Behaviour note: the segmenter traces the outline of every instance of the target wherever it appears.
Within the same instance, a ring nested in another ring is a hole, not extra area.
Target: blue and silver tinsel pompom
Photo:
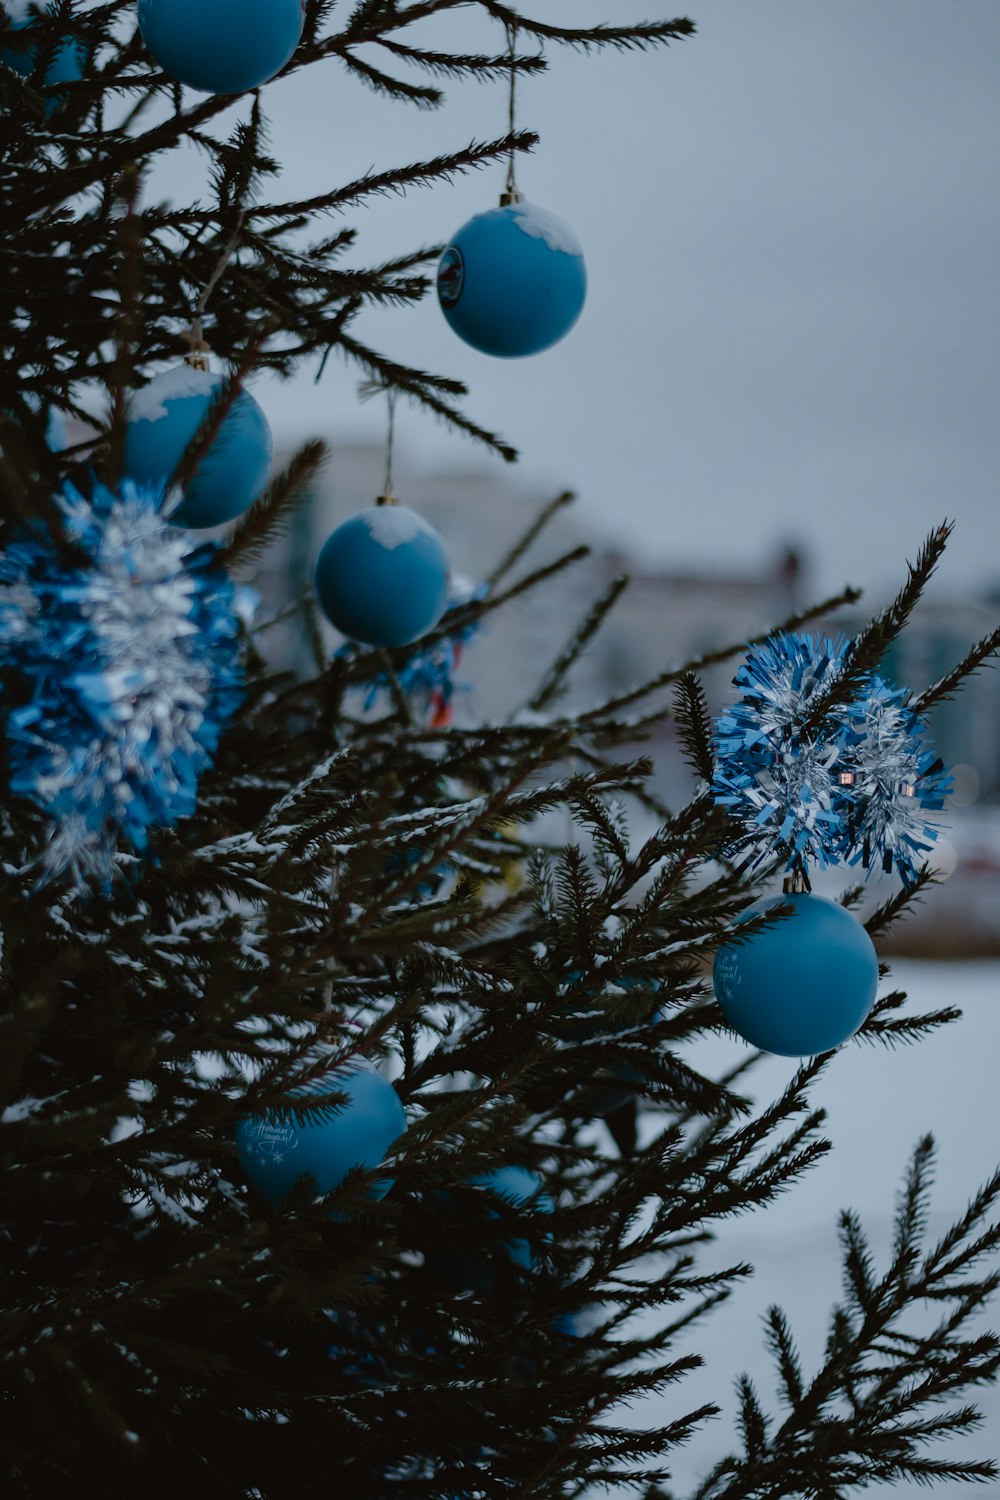
[[[153,827],[169,828],[195,811],[198,778],[210,764],[223,728],[244,697],[239,593],[216,561],[217,545],[199,543],[161,518],[161,493],[124,481],[116,494],[98,485],[87,499],[67,483],[58,500],[75,557],[40,526],[24,532],[0,556],[0,647],[3,651],[10,787],[51,819],[51,834],[40,860],[42,877],[64,876],[76,887],[111,884],[119,848],[142,855]]]
[[[714,741],[715,769],[712,788],[717,804],[727,807],[742,830],[733,841],[751,865],[786,856],[788,866],[804,868],[811,860],[821,869],[840,861],[898,871],[906,884],[938,835],[931,816],[940,811],[951,782],[927,741],[927,727],[906,690],[894,689],[874,674],[863,679],[851,700],[830,710],[817,734],[802,727],[845,670],[850,649],[847,640],[780,634],[750,651],[733,680],[743,695],[716,721]]]

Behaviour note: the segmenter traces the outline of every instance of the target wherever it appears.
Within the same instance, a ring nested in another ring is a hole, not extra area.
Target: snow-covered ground
[[[735,1440],[733,1380],[743,1369],[751,1374],[770,1411],[779,1413],[761,1317],[775,1301],[784,1307],[798,1339],[807,1379],[821,1358],[829,1308],[840,1296],[840,1262],[835,1220],[841,1207],[857,1209],[883,1266],[891,1239],[896,1192],[916,1140],[930,1130],[939,1145],[929,1236],[937,1239],[1000,1160],[1000,1092],[996,1083],[1000,1048],[1000,961],[939,962],[896,961],[889,984],[909,992],[911,1014],[955,1003],[965,1017],[918,1044],[895,1048],[848,1043],[813,1092],[814,1101],[828,1111],[827,1133],[835,1149],[774,1206],[723,1227],[705,1262],[721,1266],[749,1260],[757,1274],[735,1291],[731,1301],[690,1332],[688,1348],[703,1355],[707,1365],[664,1395],[633,1407],[636,1425],[653,1424],[714,1399],[725,1411],[675,1457],[673,1467],[678,1494],[690,1490],[717,1458],[740,1447]],[[1000,1457],[1000,1390],[988,1388],[970,1394],[986,1415],[977,1433],[935,1446],[932,1456]],[[795,1067],[794,1061],[768,1057],[744,1089],[760,1101],[778,1096]],[[721,1071],[737,1053],[723,1040],[698,1045],[697,1059],[706,1070]],[[931,1491],[944,1500],[994,1489],[945,1481]],[[928,1494],[927,1489],[898,1483],[892,1495]],[[994,1304],[983,1326],[1000,1328],[1000,1304]]]

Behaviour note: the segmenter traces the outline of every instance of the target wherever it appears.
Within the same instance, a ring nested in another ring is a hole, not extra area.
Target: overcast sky
[[[785,538],[806,543],[823,587],[851,580],[884,592],[930,527],[947,514],[959,527],[941,574],[945,592],[1000,578],[998,276],[1000,257],[1000,7],[996,0],[878,0],[805,5],[799,0],[697,0],[686,12],[699,27],[696,37],[648,55],[552,53],[549,73],[522,86],[519,124],[540,131],[542,146],[518,168],[524,195],[573,224],[586,250],[591,290],[580,324],[557,349],[524,361],[495,361],[464,346],[446,326],[433,298],[419,309],[366,314],[358,329],[388,353],[468,382],[470,413],[517,443],[523,457],[510,482],[536,490],[576,487],[586,516],[617,530],[624,544],[671,566],[755,567]],[[374,167],[401,164],[504,132],[507,105],[502,85],[449,85],[447,106],[432,113],[377,98],[332,63],[267,89],[275,152],[286,166],[280,196],[316,193]],[[501,168],[353,210],[345,219],[362,230],[355,264],[444,240],[473,213],[496,203]],[[319,387],[308,370],[292,385],[257,385],[280,439],[317,432],[335,441],[381,436],[382,414],[356,402],[357,375],[332,361]],[[404,409],[398,426],[405,455],[419,468],[504,466],[423,414]],[[534,13],[565,22],[677,15],[655,0],[539,0]],[[502,32],[459,10],[424,35],[460,48],[502,47]],[[192,191],[194,162],[167,173]]]

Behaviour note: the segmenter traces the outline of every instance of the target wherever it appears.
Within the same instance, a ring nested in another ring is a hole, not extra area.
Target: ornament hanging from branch
[[[299,1178],[308,1173],[321,1195],[338,1188],[352,1170],[376,1167],[407,1128],[406,1113],[393,1085],[366,1059],[355,1057],[331,1069],[323,1078],[292,1091],[302,1102],[303,1110],[313,1110],[313,1118],[282,1115],[272,1112],[243,1118],[238,1125],[236,1141],[241,1163],[250,1185],[273,1206],[281,1203]],[[382,1178],[370,1185],[370,1197],[381,1198],[392,1188],[391,1180]]]
[[[913,881],[917,862],[937,837],[931,816],[940,810],[950,783],[926,738],[926,727],[908,694],[868,673],[838,700],[837,687],[851,661],[851,645],[784,633],[750,651],[734,678],[743,696],[716,721],[713,790],[717,804],[728,808],[737,826],[729,846],[748,866],[783,858],[789,871],[782,896],[765,897],[739,916],[731,937],[717,952],[713,973],[716,994],[728,1023],[753,1045],[781,1055],[804,1056],[835,1048],[857,1031],[872,1009],[878,984],[878,959],[866,929],[843,907],[810,892],[808,862],[823,868],[838,861],[898,872],[905,885]],[[783,906],[774,923],[741,938],[740,924]]]
[[[328,620],[350,641],[383,648],[394,648],[414,643],[436,626],[448,605],[449,561],[443,542],[432,526],[420,514],[399,503],[393,492],[392,470],[395,420],[395,391],[385,388],[388,405],[386,472],[382,493],[373,506],[341,523],[327,538],[315,562],[314,585],[317,599]]]
[[[586,297],[587,279],[582,249],[573,231],[553,214],[525,201],[516,186],[513,147],[508,162],[507,182],[498,207],[474,215],[452,238],[442,254],[437,273],[438,300],[446,320],[462,340],[481,352],[503,359],[539,354],[564,338],[579,318]],[[515,55],[516,25],[508,25],[509,77],[509,133],[513,138],[515,127]]]
[[[139,0],[137,18],[144,43],[157,64],[172,78],[200,92],[215,94],[238,94],[258,87],[275,77],[289,61],[300,41],[304,16],[303,0]]]

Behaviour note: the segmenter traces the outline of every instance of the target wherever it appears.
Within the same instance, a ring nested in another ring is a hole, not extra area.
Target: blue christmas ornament
[[[125,481],[116,494],[97,485],[88,500],[67,484],[58,502],[80,559],[69,562],[42,525],[20,535],[0,556],[0,646],[13,691],[5,693],[10,789],[39,808],[51,822],[39,863],[42,876],[65,876],[80,889],[93,880],[108,887],[116,870],[119,848],[142,854],[152,827],[170,828],[195,810],[198,779],[211,762],[223,728],[244,696],[239,601],[230,579],[216,564],[216,547],[200,545],[162,520],[159,493],[142,490]]]
[[[781,1056],[806,1057],[837,1047],[856,1032],[872,1010],[878,983],[878,963],[875,949],[864,927],[842,906],[809,892],[793,892],[759,899],[740,915],[739,922],[783,904],[792,907],[791,913],[743,942],[724,944],[717,952],[713,973],[715,992],[727,1021],[750,1045]]]
[[[409,508],[387,502],[368,509],[339,525],[324,543],[315,566],[315,589],[320,605],[332,624],[349,639],[374,646],[395,647],[412,643],[437,625],[446,607],[448,587],[448,559],[441,539],[425,520]]]
[[[239,391],[209,449],[197,467],[177,508],[169,512],[169,519],[176,525],[196,529],[218,526],[235,518],[250,507],[264,489],[272,459],[272,438],[266,418],[255,400],[245,391]],[[130,398],[125,444],[125,471],[137,483],[164,488],[205,420],[223,380],[223,375],[184,363],[159,374]]]
[[[8,45],[0,51],[0,60],[23,77],[29,77],[34,70],[38,53],[38,19],[27,0],[7,0],[5,5],[14,35],[8,38]],[[83,76],[84,50],[78,41],[67,38],[58,44],[46,68],[43,81],[46,86],[79,81]],[[47,119],[59,106],[59,96],[45,100],[44,112]]]
[[[501,357],[519,357],[539,353],[561,340],[577,321],[585,300],[587,281],[582,250],[573,232],[559,218],[525,201],[518,201],[475,215],[457,232],[444,251],[438,269],[437,285],[440,304],[448,323],[465,342],[484,353]]]
[[[875,675],[867,680],[860,695],[840,712],[844,746],[840,759],[844,820],[844,856],[850,864],[889,871],[895,866],[906,885],[914,879],[917,862],[923,860],[938,836],[933,816],[941,811],[952,782],[929,742],[926,722],[912,705],[909,690],[892,688]]]
[[[157,64],[172,78],[204,93],[235,94],[259,87],[280,72],[293,55],[301,35],[303,20],[302,0],[138,0],[138,22],[145,44]]]
[[[345,1102],[324,1118],[298,1122],[289,1115],[268,1114],[245,1118],[238,1124],[236,1139],[241,1164],[249,1182],[270,1204],[279,1205],[304,1173],[313,1178],[317,1193],[324,1194],[338,1187],[353,1169],[376,1167],[407,1128],[405,1113],[396,1090],[367,1059],[353,1058],[332,1070],[324,1079],[293,1091],[309,1106],[318,1105],[333,1093],[345,1096]],[[389,1191],[392,1182],[382,1178],[370,1186],[371,1197],[381,1198]]]

